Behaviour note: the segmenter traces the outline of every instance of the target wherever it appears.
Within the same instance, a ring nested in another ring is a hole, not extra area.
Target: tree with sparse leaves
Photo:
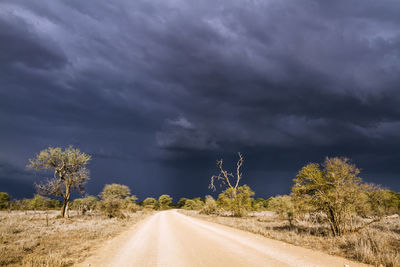
[[[225,185],[227,188],[219,195],[217,203],[220,207],[229,211],[235,216],[245,216],[250,209],[251,209],[252,197],[254,193],[248,185],[239,186],[239,183],[242,178],[242,174],[240,170],[243,164],[244,160],[242,154],[238,152],[239,159],[237,162],[236,170],[236,174],[230,173],[223,168],[223,159],[217,161],[217,166],[220,172],[219,174],[211,177],[209,188],[216,190],[215,182],[220,181],[221,185]]]
[[[34,158],[29,159],[30,163],[28,167],[38,171],[43,170],[52,171],[54,176],[43,183],[36,185],[37,191],[43,195],[48,195],[61,196],[63,199],[63,204],[61,210],[61,216],[65,217],[68,213],[70,198],[73,189],[75,189],[82,193],[84,192],[84,186],[89,178],[89,172],[86,167],[92,157],[71,146],[70,146],[64,150],[58,147],[50,147],[41,151]]]
[[[326,214],[333,236],[340,236],[349,231],[355,231],[352,226],[353,224],[353,218],[359,208],[366,204],[364,195],[366,191],[363,187],[362,180],[359,176],[360,170],[346,158],[326,158],[325,162],[321,165],[314,163],[308,164],[301,169],[294,180],[294,185],[291,190],[296,201],[308,206],[312,210],[322,212]],[[375,192],[376,188],[369,191]]]

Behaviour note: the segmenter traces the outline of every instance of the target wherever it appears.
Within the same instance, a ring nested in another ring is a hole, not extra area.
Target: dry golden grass
[[[257,214],[258,215],[243,218],[220,216],[201,215],[194,211],[182,211],[183,213],[210,221],[251,232],[296,245],[313,249],[317,249],[333,255],[343,256],[351,259],[377,266],[400,266],[400,217],[389,217],[362,230],[358,233],[348,234],[344,236],[335,238],[330,236],[328,226],[323,224],[313,223],[307,220],[299,221],[291,228],[288,222],[278,218],[269,212]]]
[[[101,245],[102,241],[113,237],[132,226],[132,225],[145,218],[149,214],[140,212],[129,214],[126,219],[109,219],[97,214],[82,216],[73,215],[68,219],[56,218],[60,211],[48,211],[48,226],[45,212],[26,212],[12,211],[14,212],[0,211],[0,266],[69,266],[81,261],[88,256],[95,247]]]

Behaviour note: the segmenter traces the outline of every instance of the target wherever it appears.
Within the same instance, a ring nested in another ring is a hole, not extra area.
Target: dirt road
[[[97,251],[94,255],[78,266],[114,266],[118,267],[125,266],[223,266],[340,266],[367,266],[338,257],[332,256],[316,251],[295,246],[279,241],[268,239],[261,236],[217,224],[186,216],[174,210],[157,213],[140,223],[128,232],[112,240]]]

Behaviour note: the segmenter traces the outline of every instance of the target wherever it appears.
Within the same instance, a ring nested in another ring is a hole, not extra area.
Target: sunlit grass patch
[[[81,261],[91,254],[92,249],[99,245],[105,240],[114,237],[148,215],[141,212],[127,214],[126,219],[108,218],[96,213],[90,214],[83,216],[79,216],[72,212],[69,219],[58,218],[59,211],[51,211],[47,212],[47,217],[45,211],[36,212],[32,211],[26,212],[14,211],[10,212],[2,211],[0,214],[0,266],[71,266],[76,263]]]

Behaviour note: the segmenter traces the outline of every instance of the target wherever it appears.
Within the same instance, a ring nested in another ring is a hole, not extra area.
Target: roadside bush
[[[204,203],[202,199],[198,197],[193,199],[187,199],[184,206],[183,205],[183,209],[190,210],[200,210],[204,205]]]
[[[164,194],[165,195],[161,195],[158,200],[159,208],[161,210],[169,209],[171,206],[172,202],[172,198],[168,195]]]
[[[130,203],[124,207],[124,209],[130,212],[134,213],[141,210],[142,208],[142,207],[135,203]]]
[[[262,198],[258,198],[254,200],[252,200],[252,210],[255,211],[263,211],[267,210],[269,201],[270,200],[266,200]]]
[[[252,197],[254,193],[247,184],[239,187],[235,190],[234,188],[229,188],[222,192],[219,196],[217,202],[218,206],[223,210],[230,211],[233,216],[240,217],[246,216],[251,209]]]
[[[341,236],[349,232],[359,231],[368,225],[382,219],[384,215],[388,215],[394,213],[398,205],[396,193],[381,188],[380,186],[362,183],[362,179],[359,176],[360,170],[346,158],[329,158],[327,157],[322,165],[314,163],[308,164],[301,169],[294,180],[294,185],[292,191],[297,207],[307,207],[310,212],[321,212],[325,214],[333,236]],[[366,217],[369,216],[375,217],[373,221],[360,226],[355,227],[355,221],[359,215]]]
[[[123,199],[123,209],[128,211],[131,212],[136,212],[140,210],[141,210],[141,208],[137,203],[137,197],[134,195],[127,197]]]
[[[132,196],[125,197],[124,200],[123,198],[124,208],[127,207],[132,204],[136,204],[137,200],[138,200],[136,196],[135,195],[130,195]]]
[[[121,199],[113,198],[108,198],[104,200],[98,203],[100,204],[98,205],[100,209],[104,214],[110,218],[115,218],[113,217],[120,218],[125,218],[125,216],[122,212],[122,208],[123,204]]]
[[[216,214],[218,209],[217,204],[217,203],[213,197],[208,195],[207,195],[205,199],[205,203],[204,205],[200,211],[201,214],[211,215],[212,214]]]
[[[289,225],[293,227],[293,222],[294,214],[295,210],[293,201],[291,196],[287,195],[279,196],[280,195],[277,196],[272,198],[269,202],[269,206],[270,210],[274,211],[280,216],[289,221]]]
[[[135,204],[137,198],[134,196],[129,197],[130,193],[129,187],[125,185],[115,184],[109,184],[104,186],[104,190],[99,194],[102,200],[99,204],[100,210],[104,212],[104,214],[110,218],[116,217],[119,218],[126,218],[122,211],[125,208],[129,205]]]
[[[191,199],[187,199],[185,202],[185,205],[181,208],[188,210],[195,210],[197,209],[196,204],[196,202],[195,201]]]
[[[158,203],[156,199],[151,197],[147,198],[143,201],[143,207],[149,209],[156,209],[158,205]]]
[[[197,197],[192,200],[194,200],[196,204],[196,208],[199,209],[201,209],[204,205],[205,204],[205,200],[204,199],[200,197]]]
[[[183,208],[185,204],[188,199],[189,198],[180,198],[178,202],[176,203],[176,207],[179,208]]]

